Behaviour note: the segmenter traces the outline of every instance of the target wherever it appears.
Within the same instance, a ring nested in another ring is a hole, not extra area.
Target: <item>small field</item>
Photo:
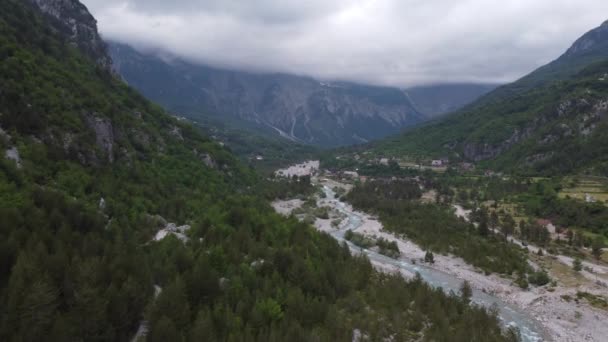
[[[541,257],[532,253],[529,256],[531,260],[547,270],[551,276],[563,286],[576,288],[577,287],[588,283],[587,279],[579,273],[573,270],[573,268],[560,262],[549,255]]]
[[[434,167],[436,166],[421,165],[414,162],[400,161],[399,160],[398,165],[402,168],[411,169],[426,170],[430,170],[441,173],[445,172],[447,170],[447,166],[440,166]]]
[[[591,200],[608,205],[608,179],[599,177],[585,176],[580,176],[578,177],[573,177],[565,179],[564,184],[564,189],[559,194],[559,198],[564,198],[567,196],[584,201]]]

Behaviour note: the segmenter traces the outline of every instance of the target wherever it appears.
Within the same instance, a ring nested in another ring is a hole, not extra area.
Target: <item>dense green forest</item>
[[[227,151],[190,126],[170,117],[76,50],[28,1],[2,0],[0,6],[0,148],[19,152],[17,157],[0,159],[0,341],[126,341],[132,338],[142,317],[149,321],[149,341],[272,341],[351,340],[356,333],[370,340],[491,341],[517,340],[513,332],[503,333],[495,314],[469,304],[467,296],[447,295],[417,279],[407,282],[399,276],[376,273],[367,259],[351,256],[347,247],[293,219],[284,219],[273,212],[264,196],[311,191],[306,182],[279,184],[259,194],[261,180]],[[150,241],[165,221],[192,225],[185,243],[171,236],[157,242]],[[154,300],[155,285],[162,290]]]
[[[204,134],[211,136],[222,142],[229,151],[238,157],[243,162],[255,168],[258,173],[269,174],[278,168],[298,162],[304,159],[313,159],[322,154],[320,149],[311,145],[306,145],[290,141],[282,137],[274,136],[274,132],[267,134],[258,133],[254,132],[254,128],[246,127],[240,128],[241,124],[234,122],[234,125],[228,125],[217,120],[207,119],[198,115],[190,115],[197,118],[194,122],[195,126],[200,128]]]

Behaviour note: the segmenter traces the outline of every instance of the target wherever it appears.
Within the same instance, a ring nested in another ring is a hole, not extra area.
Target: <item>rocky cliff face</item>
[[[112,61],[107,52],[107,46],[100,36],[97,29],[97,23],[95,19],[84,5],[76,0],[29,0],[34,4],[45,14],[49,17],[53,28],[61,32],[63,36],[67,38],[70,43],[77,47],[87,56],[91,58],[104,69],[110,70],[112,65]]]
[[[86,115],[85,118],[86,122],[90,129],[94,130],[96,144],[100,150],[102,150],[107,158],[108,162],[112,163],[114,160],[114,153],[113,149],[115,142],[114,131],[111,120],[107,118],[93,115]]]
[[[257,74],[217,69],[188,63],[178,60],[167,61],[151,53],[141,53],[125,45],[111,44],[110,50],[117,70],[126,81],[149,98],[176,112],[196,120],[202,116],[210,116],[253,126],[260,130],[270,131],[295,141],[324,146],[346,145],[380,138],[423,120],[424,116],[415,109],[406,94],[400,89],[368,86],[346,83],[325,83],[311,78],[281,74]]]
[[[590,141],[592,136],[601,136],[605,126],[605,120],[608,115],[608,97],[595,95],[589,96],[576,97],[564,100],[548,111],[539,115],[522,128],[515,128],[509,138],[497,144],[492,144],[485,142],[465,142],[462,146],[463,155],[467,159],[475,162],[496,158],[513,148],[518,147],[522,150],[516,153],[525,156],[524,165],[531,166],[545,162],[557,154],[558,146]],[[525,148],[520,145],[525,143]]]

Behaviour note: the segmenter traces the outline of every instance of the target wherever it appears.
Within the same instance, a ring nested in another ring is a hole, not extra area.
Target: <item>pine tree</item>
[[[580,272],[582,269],[582,263],[580,259],[579,258],[575,258],[573,262],[573,268],[576,272]]]
[[[574,234],[572,230],[570,229],[568,229],[566,233],[568,241],[568,243],[571,247],[573,244]]]
[[[460,294],[461,298],[465,303],[469,303],[471,299],[472,295],[472,288],[469,282],[465,280],[462,284],[460,290]]]
[[[213,342],[218,340],[211,315],[211,313],[207,310],[201,310],[198,314],[190,333],[189,337],[189,341],[195,342],[202,341],[206,341]]]
[[[483,221],[479,223],[478,228],[479,235],[486,237],[489,235],[489,230],[488,225],[486,221]]]
[[[598,260],[600,260],[602,253],[602,249],[604,246],[604,240],[602,236],[598,236],[593,240],[592,247],[592,255]]]
[[[179,342],[183,339],[180,334],[173,321],[169,318],[165,316],[161,316],[159,320],[152,326],[148,336],[147,340],[151,342],[161,342],[174,341]]]
[[[499,218],[497,213],[496,210],[493,210],[490,215],[489,222],[489,226],[492,228],[494,228],[498,226],[499,224]]]
[[[424,258],[425,262],[429,263],[434,264],[434,255],[431,250],[427,250],[427,251]]]
[[[488,222],[489,218],[488,215],[488,211],[486,207],[482,206],[477,212],[478,220],[479,224],[478,225],[478,229],[479,235],[484,236],[484,237],[489,235],[489,231]]]
[[[170,319],[172,325],[181,331],[183,331],[190,321],[190,307],[186,293],[186,289],[184,283],[180,277],[177,277],[174,281],[165,288],[156,300],[151,312],[151,322],[155,323],[157,321],[163,316]],[[165,328],[167,325],[165,321]]]
[[[529,239],[530,232],[528,224],[522,219],[519,223],[519,227],[521,239],[525,241]]]
[[[502,232],[504,235],[505,239],[507,239],[509,235],[512,235],[514,231],[515,227],[515,222],[513,218],[510,214],[507,214],[503,222],[502,227]]]
[[[46,333],[53,323],[58,305],[58,291],[47,281],[40,279],[31,285],[23,302],[19,311],[21,331],[26,340],[35,341],[44,339]]]

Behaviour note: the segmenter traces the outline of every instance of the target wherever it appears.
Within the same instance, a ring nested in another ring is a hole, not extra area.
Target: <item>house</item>
[[[550,220],[544,219],[539,219],[535,222],[539,225],[546,228],[552,235],[556,233],[556,227]]]
[[[359,177],[358,172],[354,171],[345,171],[342,173],[343,177],[348,178],[357,178]]]
[[[443,166],[443,164],[442,160],[432,160],[431,165],[434,167],[439,167]]]
[[[389,165],[389,159],[387,158],[382,158],[379,160],[379,164],[387,166]]]
[[[485,170],[484,173],[485,176],[488,177],[503,177],[504,175],[504,173],[500,172],[496,172],[492,170]],[[503,180],[506,180],[506,178],[503,178]]]
[[[568,229],[564,228],[559,228],[559,226],[556,230],[556,239],[559,240],[568,240],[568,235],[573,233]]]
[[[460,169],[464,171],[471,171],[475,169],[475,168],[474,164],[466,162],[464,162],[460,164]]]

